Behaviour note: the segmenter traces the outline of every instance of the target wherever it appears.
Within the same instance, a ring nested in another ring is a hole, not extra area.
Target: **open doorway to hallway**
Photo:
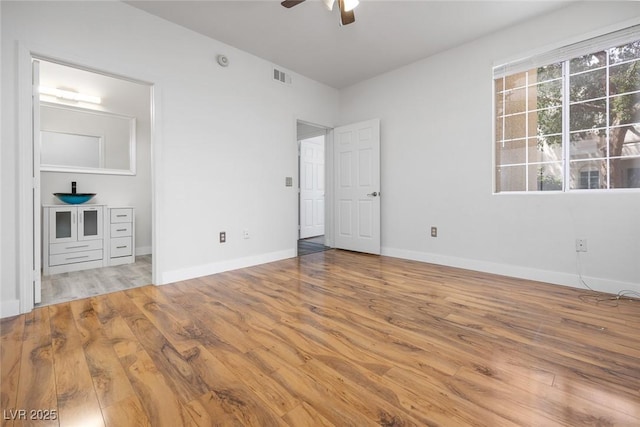
[[[325,244],[325,152],[327,128],[322,127],[298,121],[297,125],[299,186],[298,193],[298,255],[301,256],[329,249]]]

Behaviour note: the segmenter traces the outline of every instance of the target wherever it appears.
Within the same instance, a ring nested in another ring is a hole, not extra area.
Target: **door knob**
[[[379,194],[379,193],[375,191],[372,193],[368,193],[367,196],[377,197]]]

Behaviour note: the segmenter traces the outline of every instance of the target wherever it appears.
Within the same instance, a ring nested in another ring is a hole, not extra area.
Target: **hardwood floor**
[[[3,425],[119,426],[470,426],[640,426],[640,300],[601,301],[586,291],[403,260],[332,250],[160,287],[147,286],[36,309],[31,313],[0,321]],[[31,420],[45,414],[29,410],[56,410],[56,421]],[[20,409],[26,410],[26,420],[14,420]]]

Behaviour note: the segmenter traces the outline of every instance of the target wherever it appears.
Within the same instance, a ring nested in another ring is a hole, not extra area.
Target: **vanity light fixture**
[[[87,102],[91,103],[100,104],[101,102],[101,98],[97,96],[85,94],[77,92],[55,88],[48,87],[44,86],[39,86],[39,92],[40,94],[53,96],[57,98],[79,102]]]

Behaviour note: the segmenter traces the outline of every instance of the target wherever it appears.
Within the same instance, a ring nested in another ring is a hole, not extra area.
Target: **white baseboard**
[[[454,257],[430,253],[382,247],[382,255],[399,258],[424,262],[495,274],[537,281],[583,289],[587,289],[580,281],[578,274],[544,270],[527,267]],[[628,290],[640,293],[640,283],[625,282],[602,278],[583,276],[583,280],[594,290],[614,294],[624,290]]]
[[[559,272],[506,264],[448,256],[430,253],[383,247],[380,254],[387,256],[442,265],[489,273],[571,287],[585,289],[576,273]],[[295,249],[281,251],[230,260],[165,272],[162,276],[161,284],[165,284],[257,265],[289,258],[295,257]],[[583,276],[583,280],[593,289],[598,291],[615,294],[623,290],[628,290],[640,293],[640,284],[587,276]]]
[[[136,247],[135,251],[135,255],[137,256],[146,255],[152,254],[152,247],[150,246],[146,246],[148,247]]]
[[[160,284],[166,284],[214,274],[267,263],[295,257],[295,249],[280,251],[257,255],[224,261],[203,265],[195,266],[183,269],[175,270],[162,273],[162,280]]]
[[[17,299],[12,299],[14,300],[2,301],[0,304],[0,318],[11,317],[20,314],[20,301]]]

